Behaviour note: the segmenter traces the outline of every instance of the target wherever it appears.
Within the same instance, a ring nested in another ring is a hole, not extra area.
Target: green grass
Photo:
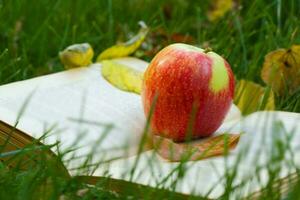
[[[156,40],[145,48],[161,48],[169,43],[175,42],[171,39],[172,34],[177,33],[194,37],[193,45],[204,46],[209,45],[212,49],[227,58],[232,67],[237,79],[245,78],[263,84],[259,72],[262,66],[265,54],[278,48],[287,48],[294,44],[299,44],[300,40],[298,28],[300,24],[299,18],[300,2],[293,0],[284,2],[280,0],[258,1],[241,1],[237,8],[215,23],[210,23],[207,19],[206,13],[211,5],[209,1],[189,2],[178,0],[161,1],[157,0],[132,0],[128,1],[114,0],[92,1],[88,3],[84,1],[45,1],[29,4],[21,0],[0,1],[0,63],[1,67],[0,74],[0,84],[12,82],[63,70],[58,58],[58,52],[67,46],[76,43],[89,42],[94,48],[96,54],[119,41],[124,41],[137,31],[138,27],[137,22],[142,19],[150,26],[152,35],[163,29],[168,34],[166,38],[155,37],[151,40]],[[300,111],[299,100],[290,100],[286,97],[278,100],[278,109]],[[166,14],[164,7],[170,8],[172,14]],[[142,59],[151,60],[152,56],[143,56]],[[299,98],[299,92],[294,95]]]
[[[213,23],[208,21],[206,14],[212,3],[208,0],[198,1],[168,0],[97,0],[92,1],[74,0],[35,0],[31,2],[22,0],[0,0],[0,85],[29,78],[64,70],[58,58],[58,52],[62,50],[67,46],[76,43],[89,42],[97,54],[118,41],[124,41],[138,31],[138,21],[143,20],[151,29],[150,34],[139,54],[143,59],[150,61],[152,57],[143,54],[144,50],[162,47],[173,42],[172,35],[176,33],[192,36],[195,40],[192,44],[200,46],[209,46],[216,52],[224,56],[231,65],[237,79],[246,79],[264,85],[260,77],[260,71],[266,54],[278,48],[287,48],[294,44],[300,44],[300,19],[300,0],[294,0],[284,1],[280,0],[250,1],[240,0],[235,9],[227,14],[217,22]],[[56,199],[64,195],[71,199],[79,198],[76,194],[79,189],[90,188],[85,195],[85,199],[123,199],[127,196],[122,196],[107,191],[102,188],[103,184],[99,183],[99,187],[93,188],[72,178],[62,178],[46,160],[41,157],[40,162],[32,166],[32,170],[27,170],[16,168],[9,169],[5,163],[0,163],[0,199],[32,199],[32,191],[41,191],[36,198],[40,198],[44,195],[48,198]],[[300,113],[300,90],[294,94],[276,98],[276,109]],[[233,189],[231,183],[233,174],[227,176],[228,187],[224,199]],[[299,198],[299,192],[295,191],[286,199],[294,199]],[[156,36],[161,30],[165,31],[166,37]],[[40,186],[51,185],[50,189],[46,188],[47,192]],[[166,13],[165,9],[169,9],[171,14]],[[271,185],[267,191],[271,191]]]

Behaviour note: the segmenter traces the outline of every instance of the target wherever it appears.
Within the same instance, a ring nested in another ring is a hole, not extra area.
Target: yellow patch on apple
[[[228,87],[229,81],[228,72],[224,62],[224,59],[220,56],[217,54],[213,52],[208,52],[207,54],[212,60],[213,61],[212,66],[212,77],[211,77],[209,85],[213,92],[218,92]]]

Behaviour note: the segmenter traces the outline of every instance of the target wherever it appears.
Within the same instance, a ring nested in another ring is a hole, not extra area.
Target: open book
[[[268,171],[264,169],[265,164],[276,155],[278,141],[290,146],[293,151],[293,157],[286,152],[285,162],[280,163],[280,178],[284,177],[295,172],[294,166],[300,166],[300,114],[283,112],[257,112],[246,117],[242,117],[237,107],[233,105],[223,124],[215,134],[224,133],[242,133],[240,140],[235,150],[226,157],[220,156],[198,161],[189,161],[185,163],[185,176],[180,180],[176,181],[176,185],[171,185],[178,176],[171,173],[180,163],[166,161],[159,156],[156,151],[150,148],[137,155],[146,120],[139,95],[119,90],[106,81],[101,75],[101,64],[95,64],[88,67],[74,69],[54,74],[0,86],[0,138],[0,146],[7,136],[7,127],[15,127],[23,132],[16,132],[11,143],[23,143],[31,138],[40,138],[47,132],[41,143],[50,145],[59,141],[59,150],[64,151],[73,150],[63,159],[68,170],[72,175],[91,176],[107,176],[132,182],[155,187],[160,184],[164,183],[164,187],[168,186],[177,192],[187,194],[204,196],[215,198],[222,196],[225,190],[225,181],[223,177],[235,168],[235,164],[239,161],[238,172],[232,184],[236,186],[255,175],[257,167],[263,168],[259,174],[259,180],[253,180],[237,195],[246,196],[265,187],[268,182]],[[143,72],[149,63],[133,58],[122,58],[114,60],[132,67]],[[88,161],[93,167],[83,170],[78,170],[79,166],[87,160],[87,155],[92,154]],[[290,166],[290,162],[295,164]]]

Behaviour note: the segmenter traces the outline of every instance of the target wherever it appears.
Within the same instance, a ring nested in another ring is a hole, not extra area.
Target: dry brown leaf
[[[155,150],[157,150],[158,154],[165,159],[171,162],[175,162],[179,161],[183,159],[192,160],[199,160],[204,159],[215,156],[222,156],[226,155],[235,148],[240,138],[240,134],[221,134],[223,135],[213,136],[208,138],[195,140],[195,141],[180,143],[173,142],[172,140],[158,136],[153,136],[153,146]]]
[[[178,43],[195,43],[195,38],[192,36],[188,34],[185,34],[175,33],[171,35],[171,40]]]
[[[266,84],[270,85],[275,92],[280,95],[283,95],[287,93],[290,94],[294,93],[298,89],[300,85],[300,45],[294,45],[288,49],[279,49],[271,52],[265,56],[265,59],[261,73],[261,77]]]

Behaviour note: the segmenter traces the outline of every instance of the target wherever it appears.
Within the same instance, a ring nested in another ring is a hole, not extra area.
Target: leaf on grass
[[[294,45],[289,49],[279,49],[271,52],[265,56],[265,59],[261,73],[261,77],[266,84],[271,86],[274,91],[275,92],[280,95],[288,94],[292,94],[299,88],[300,84],[300,45]]]
[[[148,28],[144,22],[140,22],[141,29],[140,29],[139,33],[128,41],[124,43],[118,44],[107,49],[102,52],[97,58],[97,62],[99,62],[103,60],[127,56],[135,52],[140,46],[144,40],[147,34],[149,29]]]
[[[104,78],[113,85],[119,89],[130,92],[133,92],[139,94],[141,93],[142,82],[143,78],[143,73],[120,63],[108,60],[101,61],[102,65],[102,69],[101,71]]]
[[[61,52],[59,52],[59,56],[61,61],[65,67],[65,68],[69,69],[70,68],[74,68],[79,67],[86,66],[92,63],[92,60],[94,53],[93,49],[90,44],[86,43],[81,43],[83,44],[75,44],[68,47],[64,50]]]
[[[171,36],[171,40],[178,43],[195,43],[195,38],[192,36],[188,34],[173,33]]]
[[[162,157],[167,160],[171,162],[176,162],[180,161],[184,159],[191,160],[200,160],[216,156],[223,156],[228,155],[229,152],[235,148],[239,141],[240,134],[223,134],[214,136],[189,142],[179,143],[174,142],[170,139],[157,136],[153,136],[153,144],[154,148],[158,153]]]
[[[266,88],[259,85],[253,82],[244,80],[240,80],[236,86],[235,90],[235,94],[234,103],[238,106],[242,113],[242,114],[246,115],[256,111],[259,110],[273,110],[275,109],[274,98],[274,94],[271,89],[272,88]]]
[[[214,21],[216,21],[224,16],[227,12],[231,10],[233,6],[233,0],[215,0],[217,1],[212,1],[213,3],[212,8],[207,14],[209,20],[213,22]]]

